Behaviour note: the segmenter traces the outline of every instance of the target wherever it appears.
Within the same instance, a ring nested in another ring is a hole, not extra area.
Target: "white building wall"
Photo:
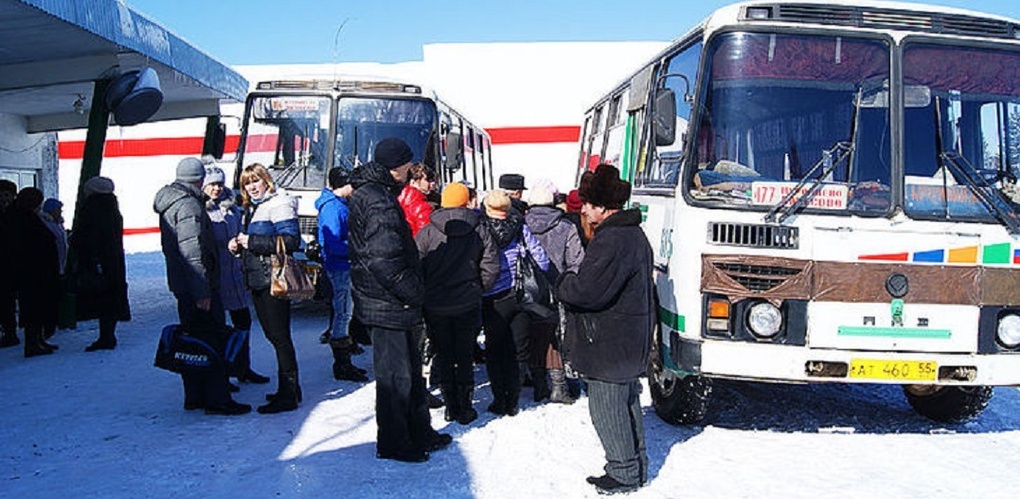
[[[13,181],[21,187],[32,186],[40,188],[46,197],[58,197],[57,157],[56,148],[56,133],[44,133],[28,134],[24,117],[0,113],[0,177]]]

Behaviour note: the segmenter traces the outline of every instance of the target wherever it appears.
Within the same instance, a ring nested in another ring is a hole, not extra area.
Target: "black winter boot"
[[[3,326],[0,330],[0,348],[5,348],[18,345],[21,343],[16,333],[15,329],[9,329]]]
[[[533,384],[533,400],[536,402],[540,402],[550,397],[550,390],[549,385],[546,379],[547,371],[544,367],[530,367],[530,371]]]
[[[571,395],[566,379],[566,375],[564,369],[552,369],[548,371],[552,383],[552,387],[549,399],[551,403],[572,404],[576,401]]]
[[[26,327],[25,330],[24,353],[25,358],[35,357],[35,356],[52,354],[53,350],[42,345],[42,327]]]
[[[262,414],[271,414],[296,410],[298,406],[298,393],[299,389],[298,380],[298,375],[296,371],[279,372],[279,384],[277,393],[269,403],[258,407],[257,411]]]
[[[334,361],[332,366],[333,376],[335,380],[343,380],[359,382],[364,382],[368,381],[366,371],[358,368],[351,363],[351,354],[353,343],[349,337],[345,337],[340,339],[330,340],[330,346],[332,350]]]
[[[469,385],[459,385],[457,388],[456,397],[455,399],[459,408],[459,413],[456,418],[457,422],[462,425],[467,425],[474,421],[478,416],[477,412],[472,406],[473,390],[473,386]],[[447,400],[450,401],[449,397]]]
[[[462,410],[460,405],[460,401],[457,396],[457,385],[450,383],[443,383],[440,387],[442,397],[445,401],[444,419],[449,422],[459,419]]]

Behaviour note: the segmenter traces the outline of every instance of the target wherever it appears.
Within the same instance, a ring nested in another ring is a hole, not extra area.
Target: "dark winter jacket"
[[[420,230],[429,223],[432,211],[432,207],[423,193],[410,185],[405,185],[398,196],[398,201],[410,226],[413,238]]]
[[[349,244],[355,317],[366,325],[386,328],[406,330],[421,324],[424,288],[418,250],[397,198],[401,188],[386,167],[372,161],[354,170],[350,178],[354,191],[349,201]]]
[[[574,225],[566,219],[563,211],[549,206],[532,206],[524,217],[532,233],[538,240],[549,259],[550,265],[547,273],[551,281],[555,282],[560,274],[567,271],[576,271],[585,255],[580,238]]]
[[[170,291],[176,295],[186,296],[195,301],[211,298],[216,290],[218,283],[216,244],[209,219],[206,213],[202,192],[194,185],[180,181],[176,181],[161,188],[155,196],[153,207],[155,212],[159,214],[162,250],[166,261],[167,280]]]
[[[640,226],[641,215],[637,208],[618,212],[605,219],[597,228],[578,271],[563,274],[557,286],[559,299],[569,307],[564,353],[574,369],[588,378],[609,382],[621,383],[635,380],[645,372],[648,360],[655,317],[652,250]]]
[[[277,237],[282,235],[286,253],[291,254],[299,249],[301,241],[297,211],[297,199],[283,193],[271,192],[247,209],[243,231],[248,235],[248,248],[242,251],[242,259],[246,285],[251,290],[267,290],[271,284],[271,256],[277,252]]]
[[[78,286],[76,298],[76,312],[78,321],[99,318],[114,318],[120,321],[130,320],[130,310],[127,293],[126,270],[123,243],[123,220],[116,197],[113,193],[101,194],[96,193],[88,196],[84,201],[78,213],[75,227],[69,239],[69,253],[73,258],[68,267],[76,278],[98,279],[95,286]]]
[[[489,232],[481,225],[479,213],[466,208],[447,208],[433,212],[430,223],[423,228],[415,238],[422,260],[426,296],[424,309],[441,314],[454,315],[478,309],[481,303],[482,293],[492,287],[500,268],[498,249]]]
[[[40,327],[46,325],[55,325],[59,299],[59,274],[57,248],[53,235],[35,211],[29,211],[15,208],[11,210],[9,219],[14,239],[13,250],[14,263],[13,270],[15,286],[19,294],[19,314],[21,327]]]
[[[243,210],[235,203],[233,192],[229,189],[223,188],[218,199],[206,199],[206,210],[211,223],[218,260],[218,290],[223,306],[226,310],[236,310],[248,308],[252,303],[251,295],[245,285],[241,259],[231,253],[228,246],[230,241],[241,232],[243,223]]]
[[[318,241],[321,247],[323,267],[327,271],[350,270],[348,238],[348,225],[349,213],[347,200],[338,196],[330,189],[324,188],[314,204],[318,212]]]

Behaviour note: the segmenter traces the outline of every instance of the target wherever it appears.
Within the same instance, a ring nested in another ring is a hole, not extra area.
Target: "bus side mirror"
[[[667,146],[671,145],[675,142],[676,124],[676,105],[674,92],[668,88],[661,88],[656,91],[654,103],[654,109],[653,122],[655,142],[655,146]]]
[[[448,133],[446,137],[445,144],[446,146],[444,167],[450,171],[454,171],[460,168],[462,164],[462,139],[460,134],[456,133]]]

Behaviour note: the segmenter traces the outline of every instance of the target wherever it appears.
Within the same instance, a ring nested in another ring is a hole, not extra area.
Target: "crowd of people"
[[[648,475],[639,397],[655,317],[651,250],[640,228],[641,212],[624,208],[631,190],[615,168],[607,164],[583,175],[577,189],[563,195],[548,181],[526,187],[523,175],[505,174],[479,204],[477,191],[467,183],[449,182],[438,193],[435,173],[413,159],[411,148],[397,137],[378,142],[372,160],[351,171],[335,168],[327,173],[328,184],[314,203],[318,211],[317,246],[330,306],[329,326],[323,338],[333,352],[332,374],[337,381],[366,382],[369,374],[351,361],[362,349],[359,343],[371,344],[376,396],[377,458],[420,463],[451,443],[453,437],[432,428],[429,407],[444,406],[444,420],[468,426],[479,417],[474,405],[475,365],[484,361],[493,398],[486,410],[498,417],[517,415],[523,386],[531,384],[534,402],[572,404],[583,388],[588,397],[591,419],[606,453],[605,475],[587,478],[602,493],[628,492],[643,485]],[[239,171],[239,194],[229,190],[223,170],[192,157],[177,164],[175,181],[161,188],[152,202],[159,221],[168,287],[175,297],[181,330],[223,352],[228,338],[240,331],[243,343],[235,359],[181,374],[185,409],[220,415],[244,415],[253,409],[231,398],[239,383],[268,384],[272,379],[253,370],[250,357],[251,308],[276,356],[276,388],[257,409],[262,415],[296,410],[302,399],[295,348],[291,336],[291,301],[270,291],[273,257],[280,251],[291,255],[302,247],[295,198],[277,189],[267,168],[256,162]],[[116,348],[116,322],[130,320],[122,241],[123,230],[112,181],[98,176],[85,183],[85,196],[69,238],[64,231],[58,200],[44,200],[38,188],[15,189],[0,181],[0,260],[16,279],[4,281],[0,294],[0,345],[17,345],[16,326],[24,328],[25,357],[50,354],[58,347],[47,342],[67,312],[60,307],[70,301],[77,320],[99,319],[99,337],[86,351]],[[522,303],[522,266],[535,265],[551,284],[556,302],[539,311]],[[426,355],[431,358],[432,381],[443,398],[431,395],[423,371]],[[76,299],[54,300],[68,290]]]

